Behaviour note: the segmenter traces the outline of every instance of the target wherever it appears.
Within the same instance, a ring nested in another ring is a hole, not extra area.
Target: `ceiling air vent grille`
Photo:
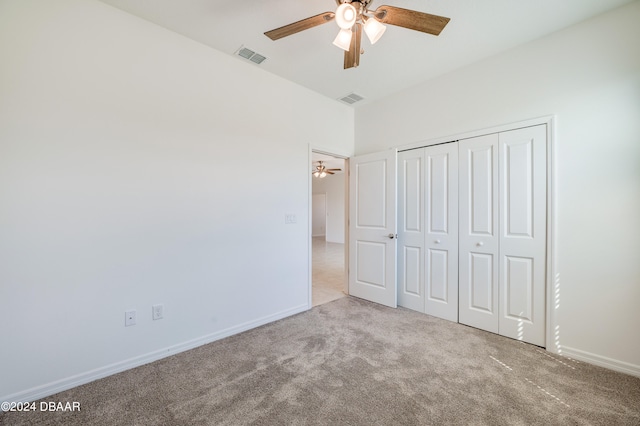
[[[245,47],[242,47],[236,51],[236,54],[241,57],[257,64],[261,64],[263,62],[267,59],[266,57],[252,50]]]
[[[266,60],[266,57],[263,56],[257,53],[256,53],[248,59],[252,60],[251,61],[256,63],[259,64]]]
[[[338,99],[341,101],[351,105],[355,103],[364,99],[363,97],[355,93],[351,93]]]

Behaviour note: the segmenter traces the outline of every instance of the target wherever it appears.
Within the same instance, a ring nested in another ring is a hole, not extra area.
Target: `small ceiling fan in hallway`
[[[338,6],[335,12],[325,12],[263,33],[274,41],[279,39],[326,23],[335,19],[340,29],[333,43],[344,50],[344,69],[358,67],[361,51],[361,41],[363,29],[372,44],[378,41],[386,29],[385,24],[398,26],[438,36],[451,19],[444,17],[392,6],[384,5],[372,11],[369,7],[373,0],[336,0]]]
[[[323,178],[327,176],[328,174],[331,175],[335,174],[335,172],[340,171],[342,169],[338,168],[327,169],[323,161],[318,161],[318,165],[316,167],[314,171],[312,171],[312,175],[317,178]]]

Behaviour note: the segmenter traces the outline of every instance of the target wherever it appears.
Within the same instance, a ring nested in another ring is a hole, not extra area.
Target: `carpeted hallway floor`
[[[439,425],[640,425],[640,379],[550,354],[540,348],[401,308],[391,309],[350,297],[345,297],[289,318],[52,396],[46,400],[58,402],[80,401],[82,411],[71,413],[6,413],[0,416],[0,425],[38,424],[95,425]]]

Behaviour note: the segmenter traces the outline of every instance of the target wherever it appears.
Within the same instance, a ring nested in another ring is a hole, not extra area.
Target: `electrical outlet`
[[[153,320],[158,320],[163,318],[163,307],[165,307],[161,304],[157,304],[152,306],[152,316]]]
[[[132,326],[136,324],[136,313],[135,309],[130,311],[126,311],[125,314],[125,326]]]

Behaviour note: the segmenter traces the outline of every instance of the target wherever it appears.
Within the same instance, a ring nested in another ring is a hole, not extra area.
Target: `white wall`
[[[559,341],[564,353],[640,375],[640,340],[638,336],[640,289],[640,126],[640,2],[636,2],[513,50],[459,70],[376,103],[358,108],[356,112],[356,152],[360,154],[383,150],[387,148],[553,114],[556,118],[557,201],[558,219],[557,253],[560,290],[560,306],[557,312]],[[378,126],[380,122],[394,123],[388,126]]]
[[[326,224],[327,220],[326,201],[326,193],[315,193],[314,191],[312,199],[312,237],[326,237]]]
[[[0,322],[2,326],[0,400],[34,398],[309,308],[309,145],[321,145],[339,152],[353,152],[353,110],[263,71],[256,66],[211,49],[99,2],[87,0],[13,0],[0,2],[0,278]],[[124,328],[124,311],[137,309],[138,325]],[[151,321],[151,305],[165,304],[164,320]],[[297,224],[285,226],[286,213],[297,214]]]
[[[313,194],[319,194],[326,193],[327,218],[326,223],[326,241],[331,242],[344,244],[345,230],[345,193],[346,177],[344,173],[337,173],[333,175],[329,175],[324,178],[315,178],[312,180],[313,184]]]

